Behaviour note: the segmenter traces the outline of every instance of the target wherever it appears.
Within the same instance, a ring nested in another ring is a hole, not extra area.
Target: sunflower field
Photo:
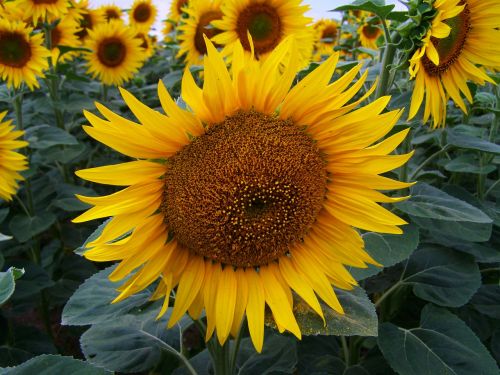
[[[0,374],[26,375],[109,374],[242,375],[283,374],[304,375],[500,375],[500,136],[500,0],[407,0],[404,11],[382,0],[331,1],[330,19],[312,19],[303,0],[172,0],[168,14],[161,14],[150,0],[131,0],[129,10],[112,4],[93,7],[85,0],[0,0]],[[161,18],[163,31],[152,27]]]

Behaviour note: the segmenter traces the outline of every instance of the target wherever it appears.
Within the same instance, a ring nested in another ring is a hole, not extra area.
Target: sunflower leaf
[[[24,269],[19,269],[14,267],[10,267],[6,272],[0,272],[0,305],[4,304],[12,295],[15,289],[15,280],[22,276],[25,272]]]
[[[429,304],[422,311],[419,328],[405,329],[389,323],[385,323],[380,326],[378,340],[379,346],[391,367],[401,375],[427,375],[440,374],[463,375],[473,374],[492,375],[498,374],[498,368],[494,360],[480,341],[465,323],[447,310],[435,307]]]
[[[323,320],[301,299],[294,302],[294,313],[303,335],[337,335],[350,336],[354,335],[369,336],[377,336],[378,321],[375,308],[363,289],[356,287],[351,291],[335,290],[338,298],[344,310],[345,314],[343,315],[336,312],[324,304],[322,306],[326,322],[326,326],[323,325]],[[272,325],[270,319],[266,319],[266,324]]]
[[[108,371],[94,366],[90,363],[75,359],[71,357],[55,355],[40,355],[29,360],[15,367],[5,369],[0,372],[1,374],[10,375],[29,375],[33,374],[42,375],[64,374],[85,375],[106,375],[112,373]]]
[[[354,0],[351,4],[338,7],[330,11],[338,11],[361,10],[371,12],[383,19],[385,19],[391,12],[394,9],[395,5],[385,5],[385,0]]]

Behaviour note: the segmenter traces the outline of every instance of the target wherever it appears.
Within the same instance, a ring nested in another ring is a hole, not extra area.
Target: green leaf
[[[113,266],[99,272],[85,281],[71,297],[65,306],[62,313],[61,324],[66,325],[86,325],[112,321],[123,316],[136,307],[145,303],[148,299],[150,294],[147,290],[139,292],[118,303],[110,303],[118,296],[117,287],[122,283],[113,283],[108,278],[109,274],[113,271],[116,266]]]
[[[41,355],[13,368],[0,369],[0,375],[53,375],[57,374],[86,375],[104,375],[111,374],[111,372],[101,368],[96,367],[86,362],[69,357],[54,355]]]
[[[337,335],[350,336],[354,335],[367,336],[377,336],[378,320],[374,306],[362,288],[356,287],[352,291],[334,290],[344,310],[345,314],[343,315],[336,312],[326,305],[320,302],[323,310],[326,322],[326,326],[323,325],[323,320],[301,299],[297,299],[294,304],[294,313],[303,335]],[[269,318],[266,323],[270,322]]]
[[[500,145],[484,140],[480,138],[469,135],[462,134],[450,128],[448,130],[447,143],[465,149],[480,151],[488,153],[496,154],[500,154]]]
[[[338,11],[361,10],[371,12],[375,14],[384,19],[390,14],[393,9],[394,9],[395,5],[385,5],[385,0],[354,0],[350,5],[346,5],[338,7],[331,11]]]
[[[474,307],[477,310],[483,314],[492,318],[500,319],[500,285],[487,284],[489,285],[482,285],[478,292],[474,295],[470,302]]]
[[[56,216],[49,212],[44,212],[36,214],[38,216],[30,217],[24,214],[19,214],[13,217],[10,222],[9,227],[12,233],[17,240],[22,243],[27,241],[32,238],[50,228],[56,220]]]
[[[15,280],[22,276],[24,273],[24,269],[19,269],[14,267],[10,267],[6,272],[0,272],[0,305],[4,304],[12,295],[15,289]]]
[[[448,249],[433,245],[427,245],[414,253],[411,257],[403,274],[402,273],[400,284],[413,285],[413,291],[418,297],[442,306],[457,307],[461,306],[468,302],[479,288],[481,284],[481,277],[479,269],[476,263],[470,256]]]
[[[144,314],[138,316],[130,315],[121,316],[119,320],[94,325],[81,336],[81,348],[88,361],[111,370],[119,372],[139,372],[146,371],[156,366],[162,358],[162,351],[173,351],[175,347],[179,347],[180,328],[177,326],[171,329],[166,328],[170,313],[165,314],[159,321],[155,319],[160,307],[157,303],[156,308]]]
[[[455,239],[444,236],[440,233],[433,233],[433,242],[435,242],[446,247],[454,249],[471,255],[475,258],[477,262],[482,263],[489,263],[500,262],[500,250],[488,245],[488,243],[484,244],[477,243],[471,242],[467,242]]]
[[[381,234],[372,232],[364,234],[363,237],[365,244],[365,250],[374,259],[385,267],[392,266],[408,258],[414,250],[418,247],[419,241],[419,232],[417,227],[413,225],[404,227],[404,233],[400,235]],[[350,267],[350,271],[354,278],[359,281],[377,274],[383,269],[369,264],[367,268],[360,268]]]
[[[483,174],[488,174],[496,170],[496,166],[490,164],[484,165],[480,164],[479,156],[475,154],[465,154],[454,158],[443,165],[445,169],[450,172],[462,173]]]
[[[251,375],[260,374],[265,375],[278,374],[294,374],[296,370],[296,365],[298,361],[296,346],[296,341],[292,338],[274,334],[266,336],[262,353],[258,353],[253,350],[253,354],[247,359],[243,363],[239,363],[238,375]],[[242,349],[252,346],[250,339],[247,338],[242,340]]]
[[[5,235],[1,233],[0,234],[0,242],[4,241],[8,241],[9,240],[13,238],[10,236]]]
[[[500,329],[498,329],[493,333],[491,341],[491,350],[494,356],[498,363],[500,363]]]
[[[498,375],[499,370],[494,360],[480,341],[464,323],[454,315],[446,310],[428,304],[422,311],[419,328],[410,329],[401,328],[389,323],[385,323],[380,326],[378,341],[383,354],[395,371],[402,375],[433,375],[437,374],[466,375],[476,374],[487,375]]]
[[[30,127],[26,131],[26,140],[30,143],[29,147],[33,149],[46,149],[53,146],[60,145],[77,145],[78,141],[75,137],[63,130],[59,128],[53,126],[45,125],[39,125]]]
[[[477,242],[486,241],[490,238],[492,227],[492,219],[482,211],[475,207],[434,187],[424,183],[420,183],[411,188],[411,198],[407,201],[396,204],[398,208],[409,215],[415,223],[423,228],[453,237]]]

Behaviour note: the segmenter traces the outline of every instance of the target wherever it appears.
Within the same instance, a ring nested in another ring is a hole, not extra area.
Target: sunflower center
[[[108,38],[103,40],[100,44],[98,48],[97,55],[100,62],[104,65],[110,67],[115,67],[120,65],[124,60],[126,56],[126,47],[120,39],[116,38]]]
[[[145,22],[149,20],[151,15],[151,10],[149,5],[145,3],[140,3],[135,9],[133,15],[134,20],[138,22]]]
[[[92,18],[90,14],[83,14],[81,19],[80,22],[81,30],[75,33],[79,39],[79,40],[83,40],[88,34],[88,33],[87,29],[92,29],[93,25]]]
[[[365,25],[362,30],[363,33],[365,37],[369,39],[373,39],[377,37],[379,34],[380,29],[378,27],[371,25]]]
[[[51,44],[52,48],[58,46],[61,40],[61,36],[62,36],[61,32],[58,27],[56,27],[51,30]]]
[[[249,51],[252,50],[247,35],[248,31],[252,37],[255,51],[257,55],[272,51],[279,43],[282,36],[282,30],[281,20],[275,8],[265,3],[261,4],[252,4],[241,11],[237,23],[237,32],[240,40],[244,48]]]
[[[30,45],[23,35],[13,32],[7,32],[3,33],[0,33],[0,64],[17,68],[21,68],[30,60],[32,53]]]
[[[324,160],[313,140],[291,121],[287,121],[253,111],[240,111],[221,122],[214,125],[203,135],[197,138],[171,158],[169,167],[165,176],[165,192],[162,208],[166,223],[180,244],[196,254],[221,263],[239,267],[253,267],[266,264],[286,254],[291,245],[303,238],[314,221],[323,204],[327,179]]]
[[[328,26],[323,30],[321,40],[322,38],[323,43],[328,44],[332,44],[334,43],[337,36],[337,27],[333,25],[329,25],[331,26]]]
[[[209,24],[214,20],[222,19],[222,12],[218,11],[209,11],[201,15],[196,29],[196,33],[194,39],[194,43],[197,50],[201,55],[207,54],[206,46],[203,36],[204,34],[210,39],[214,36],[220,33],[220,31]]]
[[[53,4],[57,3],[58,0],[32,0],[34,4]]]
[[[120,19],[120,14],[118,14],[116,10],[112,9],[106,9],[105,13],[105,17],[107,21],[109,21],[113,19]]]
[[[458,16],[444,21],[451,29],[449,36],[443,39],[431,38],[431,41],[435,46],[439,56],[439,65],[436,65],[425,56],[422,59],[423,66],[427,73],[432,76],[438,76],[448,70],[451,65],[458,59],[465,45],[469,31],[471,30],[471,20],[469,6],[468,8],[467,2],[463,11]]]

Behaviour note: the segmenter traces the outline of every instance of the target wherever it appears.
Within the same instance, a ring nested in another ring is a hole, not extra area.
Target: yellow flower
[[[94,78],[97,77],[106,85],[119,85],[131,79],[133,75],[142,65],[145,57],[141,45],[142,41],[136,37],[135,31],[129,27],[124,26],[121,21],[113,20],[108,23],[104,23],[100,24],[92,30],[89,30],[89,36],[86,47],[92,50],[92,52],[86,53],[85,57],[87,61],[88,71]]]
[[[231,55],[236,46],[241,43],[246,51],[251,52],[251,43],[247,35],[250,34],[253,42],[254,54],[258,59],[265,59],[279,44],[285,37],[293,35],[297,42],[300,62],[302,67],[308,64],[311,57],[314,40],[313,28],[307,27],[311,20],[303,15],[310,7],[301,4],[301,0],[278,0],[274,1],[252,0],[226,0],[222,5],[223,19],[219,21],[213,21],[212,24],[222,32],[211,39],[216,43],[224,47],[224,53]]]
[[[176,22],[179,22],[184,14],[185,14],[185,10],[189,2],[188,0],[172,0],[170,6],[170,11],[169,16],[168,18]]]
[[[134,27],[143,31],[148,32],[151,26],[154,22],[156,17],[157,12],[156,8],[150,0],[135,0],[130,11],[129,16],[129,21],[130,25]]]
[[[18,88],[24,81],[32,91],[34,87],[39,87],[36,77],[44,77],[43,71],[49,68],[47,58],[51,53],[43,46],[43,37],[41,33],[30,35],[33,29],[29,27],[22,21],[11,21],[0,18],[0,78],[7,81],[7,87]]]
[[[4,112],[0,114],[0,199],[10,201],[15,194],[18,188],[18,181],[24,179],[19,173],[19,172],[27,169],[27,158],[13,150],[24,147],[28,145],[28,143],[18,139],[23,135],[23,131],[14,131],[14,126],[11,125],[11,121],[1,122],[7,113]]]
[[[338,313],[344,313],[332,286],[350,290],[356,283],[345,266],[366,267],[366,263],[377,264],[364,250],[362,237],[353,227],[386,233],[400,233],[404,221],[378,204],[400,201],[405,198],[391,198],[377,191],[403,188],[410,185],[378,175],[403,165],[412,154],[388,155],[406,136],[407,130],[399,132],[374,145],[391,131],[401,114],[400,110],[384,112],[390,97],[382,97],[363,107],[358,107],[374,90],[352,100],[366,81],[367,71],[350,86],[362,67],[358,65],[335,82],[329,83],[339,58],[337,52],[291,89],[299,66],[294,38],[286,38],[263,63],[249,57],[239,43],[235,45],[230,74],[222,57],[207,38],[203,89],[197,86],[189,70],[185,71],[182,82],[182,96],[189,110],[179,108],[160,81],[158,91],[164,114],[149,108],[123,88],[121,94],[139,123],[121,117],[100,104],[95,105],[105,119],[84,111],[91,125],[83,128],[92,137],[135,161],[77,171],[77,175],[87,180],[126,188],[108,196],[78,198],[94,207],[73,220],[79,222],[112,217],[98,238],[88,243],[85,257],[94,261],[122,261],[109,277],[115,281],[130,276],[121,287],[117,302],[161,279],[153,298],[165,298],[159,316],[167,310],[172,289],[176,288],[175,301],[168,326],[173,326],[185,312],[198,319],[204,308],[207,319],[207,340],[215,331],[221,344],[237,332],[246,313],[251,338],[258,352],[263,348],[265,303],[269,307],[280,331],[288,330],[300,339],[301,333],[293,313],[292,289],[323,317],[317,296]]]
[[[372,49],[376,50],[377,48],[378,50],[377,41],[383,33],[382,29],[375,23],[366,23],[358,28],[357,32],[359,36],[360,42],[363,47]]]
[[[117,6],[113,4],[109,4],[107,5],[103,5],[97,9],[97,10],[105,20],[109,22],[111,20],[120,20],[122,15],[122,11],[121,11],[120,7]]]
[[[433,3],[433,7],[437,10],[437,14],[423,41],[423,45],[414,54],[410,60],[410,76],[415,79],[415,86],[412,97],[409,115],[409,119],[415,117],[425,98],[425,107],[423,117],[424,122],[428,121],[431,116],[433,120],[432,128],[444,126],[446,121],[446,112],[447,102],[450,97],[457,106],[466,114],[467,110],[462,95],[471,103],[472,95],[467,85],[468,80],[483,86],[487,82],[495,83],[486,73],[482,66],[500,69],[500,31],[498,27],[500,23],[500,3],[495,0],[438,0]]]
[[[174,26],[172,22],[170,21],[170,17],[169,15],[168,19],[163,21],[164,26],[162,30],[163,38],[164,36],[163,41],[167,43],[175,41],[174,40],[173,35],[172,35],[174,31]]]
[[[88,0],[80,0],[82,1],[72,3],[74,7],[70,9],[70,15],[74,18],[79,21],[80,27],[81,29],[76,34],[79,40],[83,43],[85,42],[88,36],[90,30],[91,30],[101,23],[105,23],[105,19],[101,12],[89,8],[88,4]]]
[[[186,11],[189,17],[183,20],[183,23],[177,28],[181,32],[179,35],[180,47],[177,56],[178,58],[186,54],[185,60],[188,65],[200,65],[203,61],[203,57],[206,53],[206,47],[204,39],[205,34],[209,39],[221,32],[212,26],[211,21],[222,19],[222,13],[220,9],[221,0],[191,0]]]
[[[154,44],[151,37],[148,36],[148,35],[141,31],[135,31],[135,38],[139,39],[141,43],[140,46],[142,50],[143,58],[145,60],[152,56],[154,53],[155,49]]]
[[[16,2],[16,6],[23,10],[23,13],[26,18],[32,17],[34,25],[40,21],[44,21],[46,18],[50,21],[53,21],[64,16],[68,12],[68,8],[71,4],[66,0],[19,0]]]
[[[73,17],[66,15],[60,21],[51,31],[51,52],[53,65],[58,62],[62,63],[70,60],[76,56],[77,52],[67,52],[61,55],[58,46],[78,47],[81,44],[76,34],[80,29],[77,21]]]
[[[339,35],[340,31],[339,23],[336,20],[322,19],[316,22],[313,26],[316,36],[315,40],[314,57],[313,59],[316,61],[320,61],[322,56],[330,56],[333,52],[333,48],[337,43],[337,39]]]

